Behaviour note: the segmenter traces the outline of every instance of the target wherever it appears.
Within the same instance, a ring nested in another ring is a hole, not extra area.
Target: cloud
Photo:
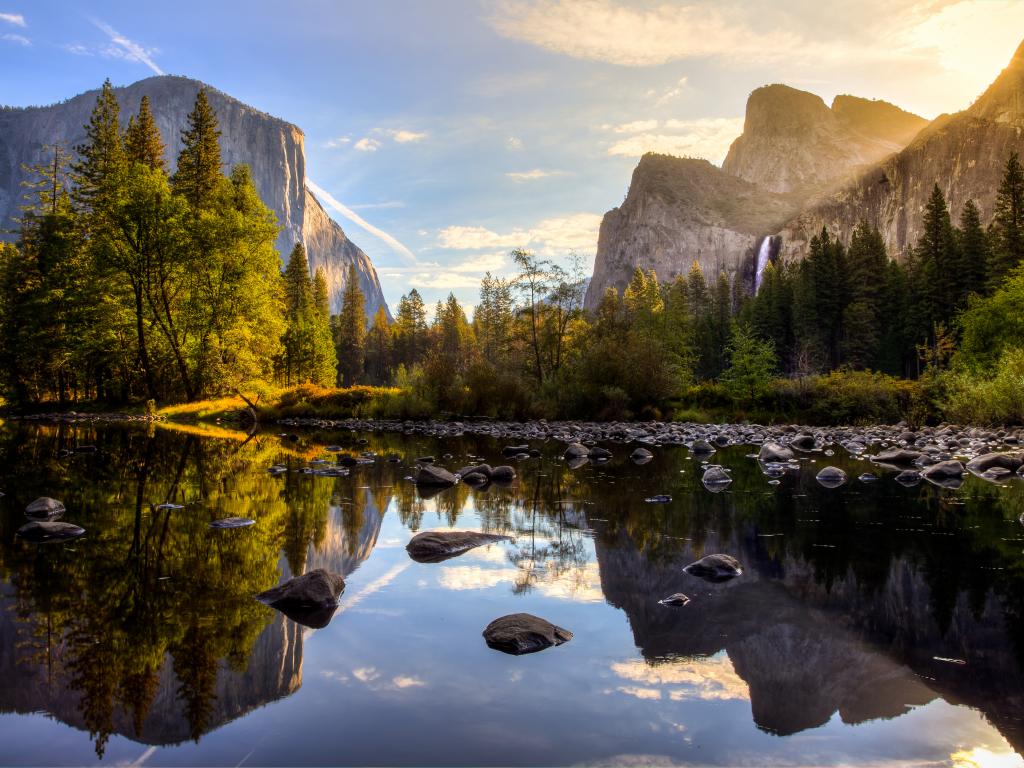
[[[328,140],[324,145],[327,149],[336,149],[347,145],[351,143],[351,138],[347,136],[343,136],[337,138]]]
[[[65,44],[61,47],[67,52],[75,55],[90,56],[94,54],[93,50],[86,46],[81,44]]]
[[[401,201],[382,201],[384,202],[357,204],[350,205],[349,208],[353,210],[378,209],[390,209],[403,208],[407,205]]]
[[[505,175],[515,181],[519,182],[535,180],[560,175],[564,172],[560,171],[537,169],[533,169],[528,171],[514,172],[507,172]]]
[[[381,146],[381,142],[375,139],[367,137],[363,137],[354,144],[354,149],[365,152],[374,152]]]
[[[489,21],[501,35],[576,58],[600,61],[625,66],[657,66],[674,60],[722,55],[747,57],[757,60],[781,60],[801,42],[797,36],[784,32],[759,33],[738,14],[706,4],[682,5],[626,6],[606,0],[536,0],[527,3],[502,0]]]
[[[694,699],[711,700],[745,700],[749,698],[749,687],[737,673],[729,657],[724,652],[713,656],[671,660],[652,663],[637,659],[611,664],[611,671],[621,679],[643,686],[629,690],[618,689],[633,696],[636,690],[650,691],[665,692],[670,700],[681,701]],[[655,698],[647,694],[641,698]]]
[[[662,125],[662,132],[648,132],[636,134],[612,143],[606,151],[610,155],[637,157],[649,152],[691,157],[701,157],[717,164],[723,160],[733,140],[743,131],[743,118],[706,118],[691,120],[667,120]]]
[[[685,76],[680,78],[675,86],[664,91],[655,101],[655,106],[660,107],[679,96],[684,90],[688,83],[688,78]]]
[[[388,130],[387,132],[393,140],[399,143],[414,143],[423,140],[428,135],[424,132],[418,132],[401,129],[396,130]]]
[[[516,151],[523,149],[523,144],[522,140],[514,136],[509,136],[506,141],[506,146],[509,150]]]
[[[22,35],[11,33],[0,34],[0,39],[18,44],[27,47],[32,46],[31,40]]]
[[[398,689],[402,689],[414,687],[422,687],[426,686],[426,682],[421,679],[416,677],[399,675],[394,677],[392,680],[392,684]]]
[[[98,20],[93,20],[93,24],[107,35],[110,39],[112,46],[106,49],[105,54],[144,64],[158,75],[163,75],[164,71],[153,61],[151,55],[154,51],[145,48],[139,44],[123,36],[106,23]]]
[[[654,130],[658,125],[658,120],[639,120],[617,125],[603,125],[602,129],[618,133],[635,133]]]
[[[506,233],[498,233],[481,226],[452,226],[442,229],[438,236],[438,246],[448,249],[481,249],[531,247],[546,256],[562,254],[571,250],[590,252],[596,249],[598,231],[602,216],[590,213],[578,213],[546,219],[529,229],[516,229]]]
[[[415,263],[417,260],[414,254],[403,244],[393,236],[368,222],[351,209],[337,200],[325,190],[311,180],[307,178],[306,183],[307,188],[327,206],[383,241],[395,251],[410,261]]]
[[[14,13],[0,13],[0,22],[4,22],[23,28],[27,26],[23,15]]]

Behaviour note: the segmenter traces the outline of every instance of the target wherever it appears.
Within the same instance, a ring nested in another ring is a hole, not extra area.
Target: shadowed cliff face
[[[985,224],[992,219],[997,191],[1010,152],[1024,152],[1024,43],[1009,64],[972,107],[953,115],[942,115],[930,124],[903,150],[871,167],[850,183],[809,206],[781,230],[783,258],[800,258],[806,255],[810,238],[826,226],[845,241],[862,218],[880,230],[891,255],[904,260],[920,237],[924,208],[934,185],[938,182],[954,218],[959,216],[966,201],[972,199],[978,204]]]
[[[375,270],[367,255],[348,239],[341,227],[326,215],[316,198],[305,188],[306,174],[303,132],[294,125],[257,110],[213,88],[207,87],[210,103],[219,118],[221,151],[226,173],[236,164],[249,164],[259,197],[275,212],[281,231],[276,245],[284,260],[297,242],[306,244],[311,269],[322,266],[327,274],[333,312],[340,311],[340,301],[350,264],[355,266],[366,301],[368,318],[385,305]],[[96,91],[90,91],[53,106],[0,110],[0,229],[13,229],[22,203],[22,182],[29,176],[22,168],[52,161],[52,146],[58,143],[70,151],[85,141],[85,127],[96,101]],[[177,76],[158,76],[116,90],[124,126],[137,110],[143,94],[149,97],[154,117],[167,148],[167,162],[172,169],[182,145],[181,134],[202,82]]]

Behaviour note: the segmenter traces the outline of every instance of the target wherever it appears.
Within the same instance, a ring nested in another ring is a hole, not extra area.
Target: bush
[[[1024,349],[1014,348],[1003,351],[991,377],[982,377],[965,370],[948,373],[945,378],[946,389],[944,407],[946,417],[955,421],[982,424],[1013,423],[1017,424],[1024,423]]]

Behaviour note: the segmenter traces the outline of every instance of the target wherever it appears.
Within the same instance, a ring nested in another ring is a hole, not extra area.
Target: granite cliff
[[[338,312],[349,266],[355,266],[366,301],[366,311],[369,318],[382,306],[386,307],[375,269],[367,255],[352,242],[338,224],[327,216],[319,202],[306,188],[306,169],[303,133],[297,126],[259,111],[209,86],[205,86],[220,124],[222,157],[226,170],[241,162],[250,165],[258,194],[275,213],[281,230],[276,245],[284,260],[297,241],[306,244],[311,270],[322,267],[327,275],[333,312]],[[56,143],[72,149],[85,140],[84,127],[95,103],[97,91],[90,91],[53,106],[0,109],[0,229],[9,230],[15,226],[13,219],[19,215],[22,192],[21,183],[28,176],[22,168],[47,161],[50,147]],[[142,95],[148,96],[157,123],[167,147],[167,161],[172,168],[181,146],[181,132],[202,83],[189,78],[158,75],[115,90],[124,124],[137,110]]]

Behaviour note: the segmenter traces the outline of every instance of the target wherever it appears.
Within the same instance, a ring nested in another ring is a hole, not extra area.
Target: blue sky
[[[121,2],[65,3],[42,0],[0,0],[0,103],[17,106],[53,103],[99,85],[106,78],[123,85],[159,72],[195,77],[305,130],[309,179],[371,226],[371,231],[336,213],[348,233],[374,260],[389,304],[414,285],[432,302],[452,291],[469,306],[475,302],[482,272],[508,273],[508,250],[519,245],[558,259],[572,249],[592,259],[601,214],[621,202],[640,153],[650,149],[720,161],[740,130],[746,95],[760,85],[781,81],[831,99],[837,92],[886,99],[929,118],[966,107],[1006,64],[1024,35],[1024,3],[1020,0],[864,0],[855,4],[800,0],[733,2],[615,2],[611,0],[505,0],[341,2]]]

